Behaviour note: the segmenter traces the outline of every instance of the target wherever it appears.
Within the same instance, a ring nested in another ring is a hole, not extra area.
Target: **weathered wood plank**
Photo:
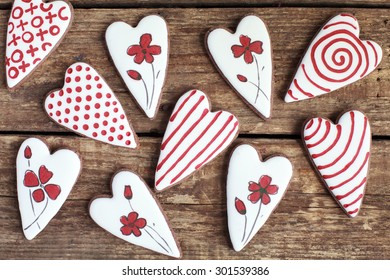
[[[251,143],[261,151],[264,158],[275,153],[285,153],[290,159],[294,166],[294,175],[286,199],[290,196],[295,197],[291,201],[297,200],[303,208],[332,208],[337,206],[315,174],[299,140],[265,139],[237,139],[234,144],[213,161],[178,185],[157,195],[164,204],[197,204],[204,205],[225,204],[225,198],[226,172],[230,154],[234,146],[240,143]],[[69,198],[73,200],[77,199],[88,200],[96,195],[105,194],[111,194],[110,183],[112,175],[121,168],[127,168],[140,174],[152,188],[154,181],[154,172],[158,157],[159,146],[161,140],[157,138],[140,138],[141,149],[136,151],[123,148],[118,148],[91,140],[78,137],[44,137],[52,148],[59,148],[65,145],[80,153],[83,161],[83,170]],[[390,167],[390,163],[383,160],[390,152],[390,141],[373,141],[372,157],[370,163],[370,173],[368,185],[366,191],[366,195],[375,197],[390,196],[389,184],[390,180],[390,175],[387,171]],[[2,153],[0,160],[0,186],[0,197],[16,197],[15,158],[20,145],[26,137],[20,136],[0,136],[0,149]],[[373,198],[374,204],[364,203],[363,212],[366,208],[381,209],[390,207],[389,201],[383,204],[380,199],[376,204]]]
[[[313,1],[309,0],[282,0],[284,1],[276,0],[246,0],[245,2],[238,0],[137,0],[133,1],[123,0],[112,0],[108,1],[104,0],[71,0],[70,2],[76,7],[123,7],[201,7],[209,7],[244,6],[273,6],[277,7],[290,6],[304,6],[302,5],[322,7],[323,6],[361,6],[365,7],[390,6],[387,0],[346,0],[342,1],[334,0]],[[0,0],[0,8],[7,8],[11,7],[13,0]]]
[[[390,238],[388,231],[390,221],[388,213],[390,209],[366,209],[362,215],[354,219],[349,219],[336,208],[304,208],[299,205],[291,206],[287,205],[286,198],[251,242],[243,251],[236,253],[230,243],[227,229],[226,210],[225,205],[162,205],[167,215],[182,247],[184,259],[390,259]],[[96,225],[87,214],[88,201],[67,201],[57,215],[39,236],[30,242],[23,237],[16,198],[0,197],[0,259],[160,259],[166,259],[167,257],[127,243],[111,235]]]
[[[390,116],[387,112],[390,105],[390,49],[389,14],[387,9],[348,9],[347,12],[354,13],[360,21],[363,38],[375,40],[384,48],[384,58],[379,68],[363,80],[328,95],[311,100],[288,104],[284,103],[283,98],[298,63],[312,37],[328,17],[347,10],[336,8],[230,8],[223,11],[219,9],[153,9],[76,9],[74,25],[62,44],[24,86],[15,92],[9,93],[6,89],[4,71],[0,72],[0,131],[65,131],[48,119],[43,110],[42,105],[45,94],[52,89],[62,87],[64,70],[72,63],[80,60],[90,63],[102,74],[117,94],[133,124],[137,132],[163,132],[172,109],[179,96],[189,89],[198,88],[209,94],[215,110],[222,109],[230,111],[237,116],[241,124],[241,133],[260,134],[299,134],[302,122],[309,116],[318,115],[335,118],[341,111],[351,108],[362,110],[370,117],[374,135],[390,135]],[[212,27],[222,26],[234,28],[241,18],[250,13],[261,16],[268,24],[272,38],[275,68],[273,120],[266,122],[262,121],[235,95],[216,71],[206,54],[203,42],[207,30]],[[144,15],[158,13],[165,17],[169,25],[171,37],[171,53],[167,80],[159,113],[154,121],[148,120],[135,105],[109,60],[104,41],[104,32],[108,25],[115,20],[122,20],[135,25]],[[9,11],[0,11],[0,48],[4,51],[6,26]],[[4,58],[0,55],[0,64],[4,65]]]

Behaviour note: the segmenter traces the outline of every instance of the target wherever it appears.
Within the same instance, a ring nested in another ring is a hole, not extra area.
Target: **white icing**
[[[372,41],[363,41],[359,39],[360,28],[356,19],[351,15],[345,14],[341,14],[334,17],[325,24],[314,38],[306,52],[300,64],[288,91],[285,97],[285,102],[292,102],[307,99],[333,91],[352,83],[364,77],[376,69],[382,58],[382,49],[378,44]]]
[[[32,72],[36,69],[36,68],[53,50],[64,36],[71,22],[72,16],[71,7],[69,3],[62,1],[54,1],[49,3],[45,3],[40,0],[31,0],[27,3],[22,0],[15,0],[11,12],[8,24],[6,46],[6,65],[7,83],[9,88],[13,88]]]
[[[180,250],[161,208],[160,208],[145,182],[135,173],[128,171],[121,171],[115,175],[112,181],[112,186],[113,198],[97,198],[92,201],[90,205],[89,211],[92,218],[97,224],[115,236],[120,238],[128,242],[157,252],[163,254],[177,258],[181,257]],[[140,229],[141,234],[138,237],[133,234],[125,235],[120,231],[123,225],[119,219],[123,216],[127,216],[131,212],[138,212],[138,219],[142,218],[146,220],[146,225]],[[124,195],[125,185],[130,186],[132,191],[132,197],[129,201]]]
[[[28,241],[32,239],[44,229],[49,222],[56,214],[64,203],[77,179],[81,169],[81,161],[76,153],[67,149],[61,149],[52,154],[44,142],[36,138],[29,138],[23,142],[19,150],[16,161],[17,177],[17,188],[19,207],[21,215],[23,232]],[[35,173],[41,185],[34,187],[28,187],[24,185],[24,179],[27,169]],[[47,193],[42,187],[44,187],[50,184],[55,184],[60,186],[60,193],[56,199],[51,199]],[[48,182],[43,183],[39,174],[39,170],[43,164],[53,175]],[[35,201],[32,197],[33,192],[40,189],[43,191],[45,196],[44,200],[40,202]],[[25,151],[28,146],[31,151],[31,156],[29,159],[25,157]],[[47,201],[47,206],[45,207]]]
[[[213,159],[227,147],[228,147],[235,138],[238,132],[238,121],[234,115],[225,111],[210,112],[210,106],[207,96],[202,92],[198,90],[193,90],[184,94],[177,102],[169,121],[163,140],[158,164],[156,169],[155,186],[157,190],[162,190],[179,182]]]
[[[272,157],[265,161],[261,160],[255,148],[249,145],[244,144],[236,147],[231,156],[228,169],[227,184],[227,203],[228,225],[230,237],[235,251],[240,251],[247,245],[268,219],[283,197],[287,189],[293,173],[293,168],[291,163],[286,157],[280,156]],[[276,194],[269,195],[271,201],[267,204],[261,204],[260,214],[256,220],[258,214],[261,200],[256,203],[251,202],[248,197],[252,192],[248,190],[249,182],[259,183],[259,179],[264,175],[268,175],[272,178],[271,185],[276,185],[278,189]],[[235,202],[236,198],[240,199],[245,205],[247,214],[243,215],[238,212],[235,206]],[[245,216],[248,221],[245,228]]]
[[[270,118],[271,114],[272,73],[273,71],[271,43],[267,28],[263,21],[259,18],[255,16],[247,16],[241,20],[234,35],[225,29],[216,29],[210,32],[207,37],[207,45],[209,52],[218,68],[236,91],[250,104],[252,109],[259,113],[266,118]],[[244,59],[244,54],[236,59],[231,49],[233,45],[241,45],[240,38],[241,35],[247,36],[251,39],[251,43],[258,41],[262,41],[262,54],[257,54],[252,52],[253,62],[248,64]],[[246,77],[247,81],[243,82],[238,79],[236,75],[242,75]],[[258,82],[263,93],[257,89]],[[258,68],[257,67],[256,60],[257,58]]]
[[[161,95],[166,73],[168,58],[168,32],[167,25],[164,19],[159,16],[153,15],[144,18],[140,21],[137,27],[133,27],[124,22],[114,22],[107,28],[106,35],[106,42],[113,61],[121,76],[129,90],[139,105],[149,118],[154,118],[157,112],[157,108]],[[127,54],[128,48],[133,45],[140,45],[140,39],[143,34],[150,34],[152,39],[150,46],[160,46],[161,53],[157,55],[153,55],[154,60],[153,63],[147,63],[145,59],[140,65],[134,61],[135,57]],[[141,74],[142,80],[131,79],[127,73],[128,70],[134,70]],[[154,95],[153,92],[153,84],[154,86]]]
[[[89,65],[85,63],[75,63],[68,68],[65,75],[65,83],[62,89],[51,92],[46,98],[44,105],[49,117],[59,124],[84,136],[113,145],[129,148],[137,148],[137,137],[131,126],[130,126],[125,113],[119,101],[111,89],[99,74]]]
[[[340,118],[337,125],[333,124],[329,120],[321,118],[315,118],[306,122],[303,134],[305,144],[312,158],[313,162],[330,191],[346,213],[352,217],[357,216],[362,203],[368,173],[371,139],[370,125],[366,116],[358,111],[355,110],[344,113]],[[350,192],[350,195],[338,200],[337,196],[344,195]],[[332,190],[329,188],[340,185],[341,186]],[[330,128],[327,133],[327,123]],[[351,139],[349,146],[348,145],[349,139]],[[323,166],[327,168],[317,168]],[[361,186],[355,190],[354,190],[357,186]],[[339,134],[339,140],[336,139]],[[334,165],[329,165],[334,162]]]

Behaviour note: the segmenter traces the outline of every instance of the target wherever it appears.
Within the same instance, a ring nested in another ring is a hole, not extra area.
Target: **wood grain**
[[[357,218],[351,219],[345,215],[318,180],[308,161],[298,140],[269,139],[238,139],[232,147],[181,184],[157,195],[181,243],[185,259],[262,259],[267,258],[296,259],[388,259],[390,255],[390,237],[388,233],[390,202],[388,163],[382,160],[390,151],[390,141],[373,141],[370,177],[362,210]],[[26,136],[0,136],[0,148],[3,152],[0,161],[0,228],[0,258],[5,257],[13,259],[45,258],[66,259],[164,259],[165,257],[141,248],[127,244],[102,230],[88,217],[88,203],[95,195],[110,194],[110,178],[119,168],[128,168],[141,174],[149,185],[153,184],[154,169],[157,159],[161,138],[141,138],[141,150],[135,151],[119,148],[78,137],[44,137],[50,146],[58,148],[65,145],[80,152],[83,160],[83,169],[81,175],[70,196],[58,214],[38,237],[32,241],[25,240],[22,233],[16,195],[15,168],[15,159],[19,146]],[[240,143],[249,143],[257,147],[264,157],[284,150],[294,165],[294,175],[289,189],[276,211],[250,244],[241,253],[235,253],[231,247],[227,230],[225,181],[229,155],[233,147]],[[381,250],[377,250],[380,243]]]
[[[11,93],[6,90],[4,71],[0,72],[0,131],[20,132],[25,131],[65,132],[66,130],[51,122],[42,109],[44,97],[49,90],[62,87],[64,72],[68,66],[77,61],[84,61],[95,67],[117,94],[119,99],[138,133],[163,133],[169,116],[178,98],[189,89],[197,88],[208,94],[215,110],[223,109],[231,112],[237,116],[241,124],[241,133],[250,134],[267,134],[298,135],[303,121],[308,117],[320,115],[334,119],[341,111],[352,108],[364,111],[370,119],[373,133],[379,136],[390,135],[390,115],[386,112],[390,106],[390,52],[389,14],[387,9],[347,9],[360,20],[362,38],[377,41],[384,49],[384,58],[378,69],[360,81],[324,96],[305,101],[287,104],[283,100],[287,88],[299,61],[312,37],[328,18],[345,9],[313,8],[260,8],[224,9],[223,13],[218,9],[152,9],[76,9],[74,24],[68,35],[60,46],[32,76],[21,89]],[[249,13],[253,13],[263,18],[268,25],[272,41],[274,58],[274,94],[273,119],[266,122],[257,117],[230,88],[216,71],[206,53],[204,45],[204,37],[209,28],[222,26],[234,29],[240,19]],[[171,51],[166,84],[158,115],[154,121],[150,121],[137,107],[127,91],[109,59],[104,40],[105,29],[112,21],[123,20],[135,26],[143,16],[158,13],[165,18],[169,26]],[[0,11],[0,48],[4,49],[6,26],[8,11]],[[0,64],[5,63],[1,56]],[[27,115],[29,122],[25,121]]]
[[[304,0],[257,0],[246,0],[245,2],[238,0],[135,0],[131,1],[125,0],[70,0],[73,6],[78,8],[85,7],[92,8],[101,7],[123,7],[121,8],[130,7],[216,7],[237,6],[241,7],[250,6],[273,6],[277,7],[292,6],[351,6],[374,7],[383,6],[388,7],[390,4],[387,0],[345,0],[341,1],[337,0],[324,0],[320,1]],[[0,8],[10,8],[14,0],[0,0]]]

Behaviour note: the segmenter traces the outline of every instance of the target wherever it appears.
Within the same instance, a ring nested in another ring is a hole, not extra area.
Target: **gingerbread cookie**
[[[305,145],[312,162],[325,185],[341,207],[349,217],[356,217],[360,209],[363,199],[368,176],[371,141],[371,134],[369,121],[364,114],[356,110],[352,110],[341,115],[336,124],[325,118],[314,118],[307,121],[304,125],[302,135]]]
[[[55,1],[47,3],[41,0],[15,0],[13,5],[8,23],[6,46],[6,69],[7,85],[10,90],[19,84],[33,72],[59,44],[66,34],[70,26],[73,19],[73,9],[70,3],[63,1]]]
[[[186,93],[178,100],[171,116],[163,139],[155,177],[155,188],[160,191],[178,183],[191,174],[213,159],[233,142],[237,135],[239,130],[239,123],[235,116],[225,111],[211,112],[209,101],[206,94],[198,90],[193,90]]]
[[[138,144],[137,136],[128,121],[124,111],[119,101],[113,92],[101,76],[89,65],[85,63],[75,63],[68,68],[65,75],[65,83],[63,89],[51,91],[46,98],[44,107],[50,118],[58,124],[79,134],[99,141],[118,146],[129,148],[136,148]]]
[[[239,24],[235,33],[225,29],[215,29],[209,32],[206,36],[206,46],[210,56],[221,74],[235,91],[249,106],[254,112],[265,119],[271,118],[273,68],[271,42],[267,28],[264,22],[258,17],[252,15],[244,17]]]
[[[96,198],[92,200],[89,207],[89,211],[92,219],[101,227],[115,236],[120,238],[128,242],[151,250],[156,252],[177,258],[181,258],[181,253],[178,242],[177,242],[160,205],[157,200],[141,177],[135,173],[130,171],[121,171],[116,173],[112,180],[112,190],[113,196],[110,198]]]
[[[19,150],[16,161],[17,177],[17,191],[23,231],[25,236],[28,240],[32,239],[43,230],[60,209],[67,198],[78,177],[81,170],[81,162],[77,153],[67,149],[61,149],[51,154],[46,144],[39,139],[35,138],[29,138],[23,142]]]
[[[247,245],[268,219],[283,197],[289,185],[293,172],[293,168],[291,163],[285,156],[272,156],[263,161],[261,157],[253,146],[244,144],[235,148],[231,156],[228,169],[227,184],[227,205],[228,225],[230,237],[235,251],[240,251]]]
[[[140,107],[151,120],[155,117],[160,101],[166,74],[168,61],[168,30],[166,22],[162,17],[156,15],[152,15],[144,18],[140,21],[137,27],[133,27],[124,22],[115,22],[110,25],[106,32],[106,42],[111,57],[117,69],[130,92]]]
[[[314,38],[301,61],[287,93],[285,97],[285,102],[291,102],[313,98],[319,95],[325,94],[350,84],[366,76],[376,69],[382,58],[382,49],[378,44],[372,41],[364,41],[359,38],[360,30],[359,25],[356,18],[349,14],[339,14],[331,19],[325,24]]]

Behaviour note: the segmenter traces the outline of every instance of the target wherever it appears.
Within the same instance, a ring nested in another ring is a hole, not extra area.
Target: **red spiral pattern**
[[[327,34],[314,43],[310,53],[311,59],[315,73],[321,78],[329,82],[336,83],[347,81],[357,75],[361,78],[367,73],[369,65],[369,56],[367,48],[355,34],[346,29],[339,29]],[[326,72],[327,71],[334,74],[334,77],[330,77]],[[319,56],[322,59],[318,59]],[[330,57],[332,59],[326,59]]]

